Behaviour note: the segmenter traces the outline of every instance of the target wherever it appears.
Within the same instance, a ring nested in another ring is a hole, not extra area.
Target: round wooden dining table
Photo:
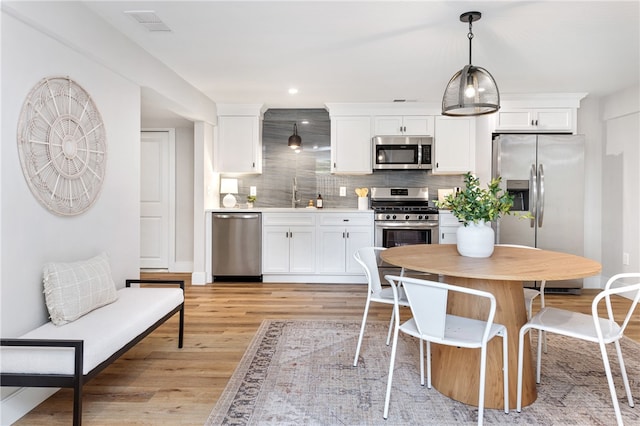
[[[602,268],[598,262],[579,256],[558,252],[508,246],[497,246],[489,258],[473,258],[460,256],[454,244],[421,244],[393,247],[381,252],[381,257],[385,262],[410,270],[438,274],[440,281],[456,285],[490,292],[495,296],[497,304],[494,322],[502,324],[508,329],[509,383],[509,408],[516,408],[518,338],[520,328],[528,321],[524,299],[523,281],[531,281],[576,279],[598,274]],[[467,404],[477,406],[478,396],[480,350],[432,344],[432,385],[443,394]],[[488,343],[485,394],[485,408],[504,409],[502,365],[502,339],[493,339]],[[450,292],[448,300],[447,313],[486,320],[489,306],[478,302],[477,298],[464,294]],[[534,369],[529,338],[524,340],[523,391],[523,406],[534,403],[537,396]]]

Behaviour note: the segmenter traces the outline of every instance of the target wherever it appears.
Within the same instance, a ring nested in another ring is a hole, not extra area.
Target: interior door
[[[142,131],[141,136],[141,149],[140,216],[140,268],[169,269],[170,211],[170,139],[168,131]]]

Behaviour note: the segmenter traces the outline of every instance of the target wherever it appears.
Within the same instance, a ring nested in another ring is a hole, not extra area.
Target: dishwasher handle
[[[217,214],[213,214],[213,217],[217,219],[258,219],[260,214],[256,213],[249,213],[243,214],[245,213],[239,214],[240,213],[230,214],[219,214],[215,213]]]

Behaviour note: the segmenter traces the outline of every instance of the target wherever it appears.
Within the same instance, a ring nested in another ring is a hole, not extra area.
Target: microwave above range
[[[433,168],[434,157],[433,140],[432,136],[377,136],[372,139],[373,153],[373,170],[404,170],[415,169],[428,170]]]

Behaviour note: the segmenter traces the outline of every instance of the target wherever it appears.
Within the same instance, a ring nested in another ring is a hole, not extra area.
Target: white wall
[[[584,257],[600,261],[602,254],[602,231],[601,227],[602,207],[602,150],[603,138],[602,131],[603,125],[600,112],[600,99],[587,96],[581,102],[577,117],[578,126],[577,133],[585,136],[585,197],[584,204],[585,208],[584,215]],[[599,288],[603,287],[602,276],[586,277],[583,282],[584,288]]]
[[[193,272],[193,267],[194,227],[193,228],[194,208],[194,128],[192,126],[188,128],[176,128],[176,239],[175,256],[176,272]]]
[[[211,125],[217,123],[217,111],[215,103],[201,92],[197,90],[159,60],[149,55],[144,49],[133,43],[107,23],[95,15],[84,2],[72,1],[27,2],[23,1],[3,1],[0,4],[4,13],[11,14],[29,25],[39,29],[45,34],[62,41],[64,45],[130,81],[138,85],[147,103],[151,103],[157,108],[163,108],[178,116],[193,122],[198,121]],[[205,235],[194,226],[193,232],[194,247],[204,246]],[[195,200],[194,209],[202,206],[204,200]],[[193,261],[197,265],[206,262],[203,257]],[[165,123],[157,127],[175,127]],[[193,256],[199,256],[195,250]]]
[[[602,119],[604,123],[604,140],[602,162],[603,179],[602,188],[602,249],[603,279],[607,279],[614,274],[622,272],[640,272],[640,86],[636,86],[607,97],[602,102]],[[629,265],[623,265],[622,260],[623,253],[629,253]]]
[[[3,13],[2,20],[2,152],[2,203],[3,207],[2,228],[2,336],[19,335],[48,320],[43,302],[41,269],[46,261],[65,261],[90,257],[104,250],[109,253],[114,277],[122,287],[124,277],[138,276],[139,238],[139,146],[140,114],[139,87]],[[88,211],[79,216],[61,217],[51,213],[39,204],[29,189],[22,172],[18,155],[16,135],[19,115],[25,98],[35,84],[44,77],[56,75],[69,76],[85,88],[92,97],[103,118],[107,137],[107,165],[104,185],[97,201]]]
[[[210,271],[211,259],[206,257],[207,249],[211,243],[211,224],[204,210],[219,207],[219,175],[213,171],[214,126],[203,122],[196,122],[194,128],[194,200],[194,244],[193,248],[194,260],[192,279],[192,284],[201,285],[211,282],[210,274],[206,271]]]
[[[2,336],[18,336],[47,321],[48,317],[44,303],[42,280],[42,267],[46,261],[71,261],[90,257],[105,251],[109,253],[113,276],[118,286],[123,287],[125,277],[137,277],[139,272],[139,161],[140,102],[139,87],[14,19],[3,13],[2,20],[2,142],[1,146],[2,180],[1,196],[3,212],[1,226],[2,243],[1,304],[0,322]],[[100,112],[105,125],[107,141],[107,164],[103,188],[95,204],[82,215],[69,217],[56,216],[40,205],[31,192],[23,175],[18,154],[16,134],[20,112],[25,98],[35,84],[45,76],[69,76],[88,91]]]
[[[178,109],[188,111],[191,118],[205,117],[215,123],[216,115],[215,104],[159,62],[97,18],[81,2],[2,2],[1,31],[2,74],[0,168],[0,233],[1,237],[0,256],[0,329],[3,337],[18,336],[48,320],[42,292],[42,265],[48,261],[67,261],[86,258],[106,250],[110,255],[114,279],[118,286],[123,286],[125,278],[139,276],[139,189],[141,109],[141,86],[152,87],[154,92]],[[52,214],[40,205],[31,193],[23,176],[18,155],[16,134],[19,115],[25,98],[34,85],[46,76],[70,76],[88,91],[102,115],[107,135],[107,164],[105,180],[100,196],[91,208],[80,216],[62,217]],[[24,389],[7,396],[9,389],[3,387],[1,407],[3,424],[9,424],[39,403],[47,394]],[[188,131],[181,135],[188,140]]]

